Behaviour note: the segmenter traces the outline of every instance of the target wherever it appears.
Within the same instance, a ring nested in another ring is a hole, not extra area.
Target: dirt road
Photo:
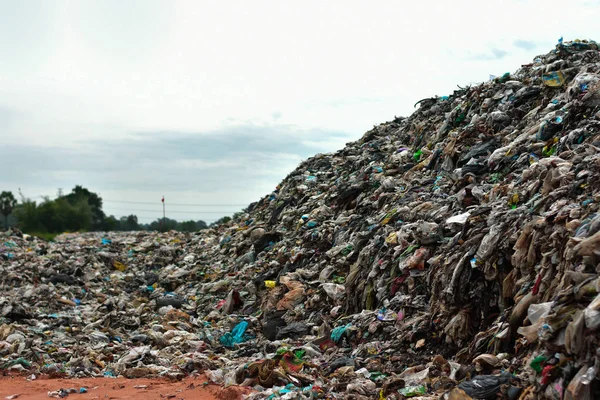
[[[250,393],[246,388],[237,387],[223,388],[219,386],[206,383],[204,377],[188,378],[178,382],[172,382],[160,379],[94,378],[72,379],[49,379],[45,378],[28,381],[26,377],[20,376],[0,377],[0,400],[8,399],[31,400],[46,400],[50,399],[48,392],[58,391],[62,389],[76,389],[77,393],[68,394],[67,399],[74,400],[103,399],[156,399],[231,400],[240,399],[244,393]],[[84,388],[88,392],[80,393],[80,388]],[[10,397],[15,395],[19,397]]]

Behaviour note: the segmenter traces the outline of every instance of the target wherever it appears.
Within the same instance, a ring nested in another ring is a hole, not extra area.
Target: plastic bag
[[[580,311],[577,311],[572,320],[568,325],[565,332],[565,347],[568,354],[578,354],[581,349],[583,344],[584,334],[584,328],[585,324],[584,317],[584,312]]]
[[[476,254],[479,260],[484,261],[497,251],[497,246],[499,242],[503,237],[502,233],[505,227],[501,224],[499,224],[491,227],[489,232],[484,236],[478,249]]]
[[[224,383],[224,374],[223,370],[219,369],[220,370],[209,370],[205,371],[205,374],[209,381],[219,385]]]
[[[542,79],[544,84],[547,86],[552,87],[559,87],[565,84],[565,79],[564,74],[560,71],[555,71],[547,74],[543,75]]]
[[[124,264],[118,261],[114,261],[113,264],[114,268],[121,272],[123,272],[127,269],[127,265]]]
[[[541,321],[539,324],[524,326],[525,327],[520,327],[517,329],[517,333],[525,337],[529,343],[533,343],[537,342],[538,338],[538,331],[541,325]]]
[[[415,253],[406,260],[405,265],[410,269],[414,269],[423,270],[425,267],[425,259],[429,257],[429,252],[427,248],[420,248],[415,251]]]
[[[276,284],[276,281],[269,280],[265,280],[267,281],[264,281],[265,287],[270,289],[275,288]]]
[[[277,310],[282,310],[286,309],[290,310],[294,308],[298,304],[299,304],[303,301],[305,297],[305,293],[304,288],[299,288],[290,291],[284,295],[284,296],[277,304]]]
[[[512,377],[510,373],[505,373],[498,375],[480,375],[476,376],[471,380],[462,382],[458,385],[458,389],[462,389],[465,393],[474,398],[485,398],[494,397],[500,390],[500,386],[509,382]]]
[[[473,359],[473,362],[476,366],[476,371],[482,371],[499,366],[500,361],[495,355],[491,354],[482,354]]]
[[[398,244],[398,236],[397,232],[391,232],[388,237],[385,239],[386,243],[391,244]]]
[[[468,337],[468,333],[470,320],[468,313],[461,311],[454,316],[449,322],[446,326],[444,331],[448,336],[449,340],[451,338],[455,342],[464,339]]]
[[[354,379],[353,382],[348,384],[346,388],[346,393],[358,393],[366,396],[374,394],[377,388],[375,383],[369,380],[361,379]]]
[[[451,217],[446,220],[446,224],[454,224],[452,223],[461,224],[465,224],[468,219],[471,215],[469,211],[465,213],[457,215]]]
[[[301,283],[293,279],[289,276],[282,276],[280,279],[280,283],[286,286],[290,290],[284,296],[277,304],[277,310],[292,309],[298,304],[304,300],[305,296],[305,286]]]
[[[529,306],[537,301],[538,297],[529,292],[519,300],[519,301],[514,307],[509,320],[511,326],[516,326],[521,325],[529,309]]]
[[[532,304],[528,307],[527,314],[528,318],[532,325],[517,328],[517,333],[521,334],[527,338],[528,342],[533,343],[537,341],[539,337],[538,333],[540,328],[544,322],[544,318],[549,314],[553,304],[553,302],[548,302],[546,303]]]
[[[331,333],[331,338],[334,342],[338,343],[347,330],[352,326],[352,324],[348,324],[346,325],[334,328]]]
[[[284,327],[277,329],[276,339],[279,340],[287,338],[297,338],[307,334],[310,330],[309,326],[303,323],[299,322],[295,322],[288,325]]]
[[[408,369],[399,375],[405,382],[406,386],[417,386],[428,378],[429,374],[429,367],[417,372],[410,372],[413,370]]]
[[[529,321],[533,324],[535,324],[541,319],[547,316],[550,312],[554,302],[547,302],[545,303],[531,304],[528,309],[527,313]]]
[[[564,398],[566,400],[592,400],[591,384],[595,377],[596,373],[595,368],[584,365],[578,372],[574,378],[571,381],[567,387]]]
[[[399,393],[406,397],[412,397],[421,395],[425,395],[427,393],[426,389],[424,385],[420,385],[416,386],[408,386],[401,389],[399,389]]]
[[[247,339],[243,336],[248,326],[248,321],[242,321],[234,327],[231,333],[227,333],[221,337],[219,341],[226,347],[233,348],[235,344],[238,344],[243,342]]]
[[[448,395],[448,396],[447,400],[472,400],[472,397],[468,395],[462,390],[458,388],[454,388]]]
[[[535,371],[538,373],[542,373],[543,367],[545,363],[548,359],[549,358],[543,355],[540,355],[536,357],[530,362],[530,367]]]
[[[338,300],[344,297],[345,293],[345,286],[343,285],[332,283],[323,283],[322,286],[325,291],[329,297],[333,300]]]
[[[591,256],[595,255],[596,256],[600,255],[600,232],[598,232],[593,235],[582,240],[574,247],[576,253],[581,256]]]
[[[597,295],[592,302],[588,305],[584,311],[585,320],[585,324],[587,328],[593,330],[597,330],[600,326],[600,295]]]

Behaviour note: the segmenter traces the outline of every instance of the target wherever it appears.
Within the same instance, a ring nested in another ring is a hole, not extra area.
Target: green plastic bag
[[[414,154],[413,157],[413,158],[415,162],[418,162],[422,154],[422,149],[417,150]]]
[[[532,369],[534,369],[537,373],[541,373],[543,368],[542,367],[542,366],[548,358],[545,356],[541,355],[536,357],[531,361],[530,365]]]
[[[426,389],[424,385],[420,385],[416,386],[408,386],[401,389],[399,389],[399,393],[406,397],[412,397],[426,394]]]

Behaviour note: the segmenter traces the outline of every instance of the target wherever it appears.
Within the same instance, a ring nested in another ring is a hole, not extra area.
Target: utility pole
[[[164,233],[166,225],[165,224],[166,220],[165,213],[165,203],[164,194],[162,198],[163,212],[163,217],[162,230]]]

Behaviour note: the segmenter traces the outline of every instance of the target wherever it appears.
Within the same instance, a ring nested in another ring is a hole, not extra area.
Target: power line
[[[166,202],[166,205],[180,206],[197,207],[244,207],[248,206],[248,203],[240,204],[207,204],[197,203],[193,204],[179,203],[174,203]],[[152,205],[156,205],[159,201],[154,202],[150,202],[128,201],[118,200],[102,199],[102,203],[120,203],[129,204]],[[45,198],[50,196],[37,195],[39,196],[34,196],[34,198]]]
[[[166,205],[184,206],[197,207],[218,207],[222,206],[229,207],[227,206],[234,207],[245,207],[249,204],[204,204],[198,203],[194,204],[174,203],[166,202]],[[152,202],[147,202],[129,201],[115,200],[103,199],[103,202],[116,203],[137,204],[152,205],[156,205],[160,201]]]
[[[138,213],[134,214],[139,219],[143,218],[145,219],[162,220],[162,215],[155,214],[153,215],[136,214]],[[122,215],[118,216],[112,215],[117,219],[119,219],[128,217],[130,215]],[[192,217],[192,216],[188,218],[191,219],[197,219],[204,220],[204,218]],[[231,216],[231,214],[220,214],[219,216],[223,217],[227,216]],[[181,218],[176,220],[178,221],[182,221],[186,218],[184,217],[179,217]],[[210,218],[215,218],[216,220],[216,217],[210,217],[209,219],[210,221]],[[169,218],[168,215],[167,218]]]
[[[188,211],[174,210],[172,211],[167,209],[168,213],[191,214],[231,214],[237,212],[232,210],[224,211]],[[131,212],[154,212],[162,214],[162,210],[137,209],[122,209],[110,207],[109,210],[115,210]]]
[[[135,212],[138,218],[154,218],[161,219],[156,216],[163,211],[157,210],[141,209],[117,208],[108,206],[109,210],[123,211],[131,213]],[[219,214],[223,216],[233,215],[236,211],[232,210],[224,211],[191,211],[173,210],[168,213],[175,214]],[[214,207],[218,206],[229,207],[245,207],[249,204],[193,204],[171,203],[166,203],[169,205],[199,207]],[[158,202],[141,202],[131,201],[109,200],[103,199],[103,202],[133,204],[152,205],[156,205]],[[141,215],[136,213],[138,212],[150,212],[156,214],[148,215]],[[48,198],[51,196],[40,195],[34,196],[32,198]]]

